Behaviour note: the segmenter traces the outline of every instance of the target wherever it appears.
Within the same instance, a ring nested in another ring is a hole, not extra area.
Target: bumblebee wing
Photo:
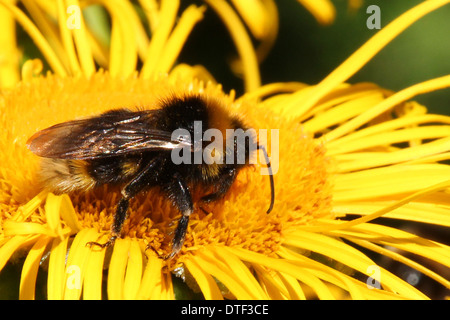
[[[70,121],[58,124],[38,132],[31,137],[27,143],[29,149],[38,156],[49,158],[70,159],[77,159],[81,160],[99,158],[146,150],[170,150],[187,146],[192,147],[190,140],[179,138],[173,141],[171,132],[155,129],[154,111],[140,111],[134,112],[126,110],[114,110],[93,118]]]

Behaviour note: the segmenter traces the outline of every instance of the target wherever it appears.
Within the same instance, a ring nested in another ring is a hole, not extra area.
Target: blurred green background
[[[379,6],[381,13],[381,28],[423,0],[391,0],[363,1],[362,7],[357,12],[350,12],[347,0],[333,0],[337,13],[335,22],[328,26],[320,26],[309,12],[295,0],[278,0],[280,23],[279,35],[274,48],[261,66],[261,70],[263,83],[282,81],[299,81],[311,84],[319,82],[378,31],[367,29],[366,22],[370,14],[366,14],[367,7],[373,4]],[[410,27],[380,52],[362,69],[349,80],[350,83],[365,81],[373,82],[383,87],[397,91],[414,84],[450,73],[450,6],[447,5],[425,16]],[[212,10],[208,10],[203,22],[196,26],[181,57],[181,61],[205,65],[224,86],[226,90],[233,88],[242,90],[242,81],[231,75],[226,61],[218,59],[225,53],[233,56],[231,41],[226,41],[229,37]],[[430,112],[450,114],[450,88],[419,96],[415,99],[429,108]]]

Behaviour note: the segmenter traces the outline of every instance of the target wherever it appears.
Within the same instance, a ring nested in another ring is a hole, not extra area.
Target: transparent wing
[[[70,159],[91,159],[118,155],[140,151],[159,150],[171,150],[177,148],[192,147],[191,141],[182,137],[172,140],[172,132],[163,131],[156,128],[155,111],[132,111],[121,109],[108,112],[95,117],[61,123],[38,132],[31,137],[27,143],[29,149],[38,156],[49,158]]]

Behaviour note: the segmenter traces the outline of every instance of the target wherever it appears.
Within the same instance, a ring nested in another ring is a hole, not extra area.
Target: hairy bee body
[[[193,161],[195,142],[181,138],[173,140],[173,132],[182,129],[192,137],[198,134],[195,124],[202,123],[201,135],[211,128],[219,130],[223,139],[222,147],[213,152],[222,159],[230,150],[235,151],[236,142],[227,140],[226,129],[246,129],[242,122],[235,116],[229,114],[219,102],[199,95],[190,95],[183,97],[172,97],[164,101],[159,109],[133,111],[126,109],[113,110],[94,117],[62,123],[40,131],[30,138],[28,144],[31,151],[43,158],[41,172],[42,181],[46,188],[58,194],[71,192],[77,190],[88,190],[106,184],[116,184],[122,187],[122,197],[117,206],[112,227],[110,240],[105,244],[91,243],[103,247],[110,245],[120,235],[123,223],[127,216],[129,201],[139,193],[158,185],[179,211],[181,215],[172,243],[172,253],[167,257],[173,257],[182,247],[190,215],[194,209],[190,190],[198,185],[209,192],[203,196],[202,201],[212,201],[222,198],[234,181],[238,171],[248,163],[249,154],[245,154],[246,162],[239,164],[235,161],[228,162],[200,162],[174,163],[172,151],[183,151]],[[201,151],[205,148],[205,142],[200,142]]]

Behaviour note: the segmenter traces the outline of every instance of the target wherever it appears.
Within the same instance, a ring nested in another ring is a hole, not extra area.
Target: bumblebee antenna
[[[271,212],[273,208],[275,199],[275,191],[274,182],[271,164],[266,150],[264,146],[258,144],[258,149],[260,149],[263,151],[267,167],[267,168],[269,172],[270,185],[271,189],[271,200],[269,208],[267,211],[267,214]]]

